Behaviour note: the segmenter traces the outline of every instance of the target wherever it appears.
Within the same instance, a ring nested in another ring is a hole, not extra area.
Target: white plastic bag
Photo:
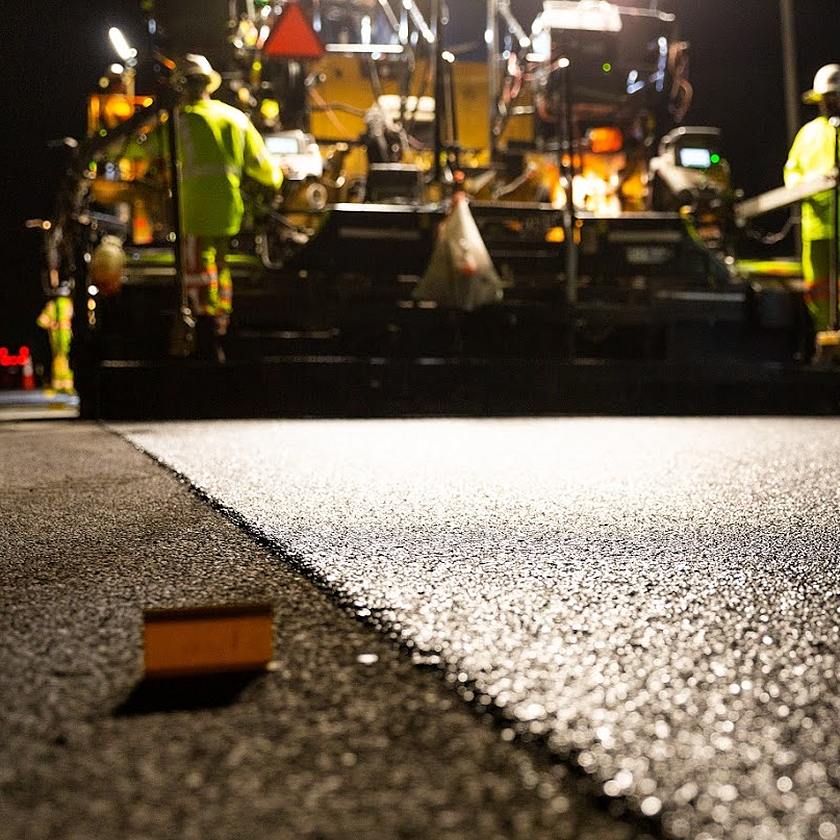
[[[496,272],[464,195],[459,192],[454,198],[452,210],[439,229],[438,239],[425,274],[414,290],[413,297],[417,299],[436,301],[440,306],[470,311],[482,306],[499,302],[503,295],[502,284]]]

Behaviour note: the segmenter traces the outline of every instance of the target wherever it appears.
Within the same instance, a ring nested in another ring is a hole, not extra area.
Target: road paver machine
[[[216,95],[247,111],[286,174],[281,200],[252,189],[246,223],[232,243],[235,299],[225,372],[203,372],[205,388],[239,377],[238,394],[267,390],[265,371],[273,365],[295,373],[278,378],[288,397],[297,381],[329,393],[331,378],[373,392],[383,390],[383,370],[396,370],[404,392],[436,378],[440,411],[462,371],[479,369],[487,391],[505,393],[492,376],[533,388],[550,381],[553,397],[531,407],[557,408],[572,389],[563,386],[563,370],[592,394],[607,389],[604,371],[656,388],[682,364],[695,380],[720,373],[790,366],[807,357],[812,340],[795,263],[738,264],[739,201],[718,129],[684,124],[691,102],[688,44],[680,39],[676,16],[650,6],[619,5],[601,0],[547,0],[529,10],[504,0],[325,0],[180,2],[152,0],[143,4],[148,42],[134,49],[119,39],[122,63],[111,68],[88,103],[89,137],[79,146],[45,237],[51,286],[72,286],[76,300],[75,357],[83,403],[107,414],[105,403],[129,399],[144,372],[152,395],[161,378],[197,365],[183,340],[184,300],[173,189],[177,160],[155,169],[131,159],[129,145],[170,121],[179,104],[175,71],[178,54],[201,51],[222,71],[224,83]],[[477,306],[467,290],[485,280],[473,255],[487,255],[495,293]],[[449,224],[456,206],[471,219],[470,228]],[[449,283],[464,294],[432,294]],[[318,368],[317,386],[301,372]],[[434,259],[435,248],[447,250],[448,259]]]

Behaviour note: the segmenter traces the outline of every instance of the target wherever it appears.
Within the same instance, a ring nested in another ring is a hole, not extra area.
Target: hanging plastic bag
[[[456,192],[453,198],[453,205],[450,213],[439,229],[438,239],[425,274],[414,290],[413,297],[417,299],[435,301],[441,306],[468,311],[501,301],[503,294],[502,285],[470,210],[464,192]]]

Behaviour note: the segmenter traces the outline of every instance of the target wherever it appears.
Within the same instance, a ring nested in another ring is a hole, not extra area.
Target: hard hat
[[[810,104],[815,104],[820,102],[826,94],[836,93],[840,93],[840,64],[830,64],[824,66],[816,73],[812,90],[806,92],[803,96],[803,102]]]
[[[212,93],[220,87],[222,79],[219,73],[214,70],[206,57],[199,54],[186,54],[181,64],[181,72],[186,79],[195,78],[203,78],[207,79],[207,89],[208,93]]]

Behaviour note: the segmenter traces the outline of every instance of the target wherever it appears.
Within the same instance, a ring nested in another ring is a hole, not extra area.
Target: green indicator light
[[[715,153],[710,156],[710,160],[712,164],[717,164],[721,162],[721,157],[720,155]]]
[[[612,66],[609,62],[605,62],[602,66],[602,70],[606,73],[607,73],[611,72],[612,68]]]

